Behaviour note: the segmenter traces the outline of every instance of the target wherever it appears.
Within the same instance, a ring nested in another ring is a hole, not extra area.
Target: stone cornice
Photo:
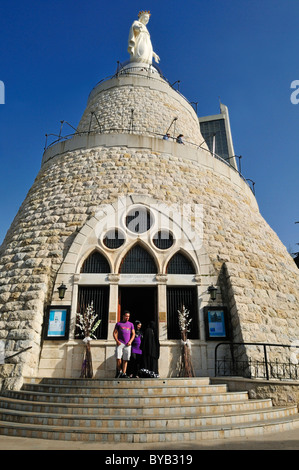
[[[81,151],[85,151],[91,149],[97,149],[116,147],[125,147],[129,149],[147,150],[152,153],[164,154],[176,158],[190,161],[201,166],[205,169],[214,171],[221,176],[229,180],[248,196],[251,200],[251,203],[258,208],[255,197],[247,183],[235,169],[222,159],[213,157],[209,151],[192,145],[180,145],[172,141],[166,141],[161,138],[142,135],[123,133],[106,134],[94,133],[88,134],[84,133],[76,135],[70,139],[53,145],[44,152],[42,163],[42,167],[55,162],[57,158],[67,156],[70,152]]]

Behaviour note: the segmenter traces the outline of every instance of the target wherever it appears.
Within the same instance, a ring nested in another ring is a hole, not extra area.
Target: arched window
[[[81,269],[81,273],[110,273],[110,269],[109,264],[107,260],[102,254],[97,251],[93,251],[89,256],[84,262]]]
[[[101,321],[99,327],[93,332],[97,339],[107,339],[108,325],[109,296],[109,286],[79,286],[78,293],[77,312],[83,314],[86,310],[89,305],[93,304],[93,308],[95,313]],[[80,332],[77,330],[76,334]]]
[[[181,339],[181,334],[179,326],[179,321],[178,310],[181,310],[183,305],[189,311],[189,319],[191,319],[190,328],[188,335],[189,339],[199,339],[198,317],[197,294],[196,287],[178,287],[180,286],[171,287],[167,286],[167,319],[168,339]]]
[[[158,232],[157,232],[153,238],[153,242],[156,247],[162,250],[165,250],[171,247],[174,243],[173,236],[168,230],[163,230]]]
[[[167,273],[170,274],[195,274],[195,270],[193,265],[189,259],[180,252],[177,252],[171,259],[168,264],[167,269]]]
[[[117,249],[121,247],[124,243],[125,239],[124,235],[118,230],[116,229],[112,229],[107,232],[103,240],[104,245],[108,248],[111,249]]]
[[[150,254],[144,248],[139,245],[135,245],[127,254],[123,260],[120,267],[120,273],[125,274],[134,273],[138,274],[145,273],[157,273],[157,268],[154,260]]]
[[[129,230],[134,233],[143,233],[149,230],[153,222],[152,216],[150,212],[147,208],[143,206],[139,206],[139,207],[131,209],[128,213],[126,217],[126,225]]]

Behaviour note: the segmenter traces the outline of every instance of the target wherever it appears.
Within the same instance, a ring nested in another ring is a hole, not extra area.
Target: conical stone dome
[[[110,80],[99,83],[90,94],[87,106],[78,127],[78,132],[94,131],[107,129],[110,131],[121,132],[125,130],[137,132],[141,134],[157,135],[163,136],[176,117],[176,126],[172,126],[170,131],[185,135],[184,139],[198,146],[204,141],[201,134],[197,117],[195,111],[185,98],[175,90],[157,73],[128,69],[120,72]]]
[[[213,375],[214,342],[207,341],[204,319],[204,307],[211,304],[208,288],[213,283],[219,290],[213,305],[227,307],[230,333],[233,341],[278,343],[289,344],[299,336],[299,277],[296,265],[279,239],[260,214],[255,197],[243,177],[225,161],[212,155],[204,145],[199,124],[192,106],[164,80],[159,76],[141,71],[121,74],[98,84],[91,93],[76,134],[71,138],[51,146],[44,152],[41,169],[11,226],[1,247],[0,296],[0,338],[9,356],[23,348],[31,348],[0,367],[3,386],[20,387],[24,376],[80,376],[83,343],[74,336],[80,289],[87,286],[107,288],[106,337],[102,337],[92,343],[95,376],[114,376],[114,342],[112,336],[113,327],[118,318],[122,300],[130,288],[155,289],[155,319],[159,328],[161,348],[160,376],[174,375],[180,351],[180,340],[171,336],[171,299],[167,292],[185,288],[195,293],[197,332],[192,339],[192,359],[196,375]],[[172,223],[173,244],[167,250],[155,245],[153,235],[159,228],[158,221],[151,231],[134,233],[126,228],[124,218],[132,207],[143,207],[152,212],[156,222],[161,215],[162,228],[175,219],[174,211],[184,207],[190,210],[182,238],[179,223]],[[48,306],[70,306],[69,337],[56,342],[44,334]],[[126,256],[137,243],[154,261],[156,273],[122,272]],[[107,260],[109,272],[82,272],[84,261],[96,251]],[[109,229],[117,229],[124,233],[124,243],[116,249],[105,246],[104,239]],[[184,271],[184,263],[177,263],[181,271],[169,271],[170,262],[179,253],[193,265],[191,272]],[[161,138],[171,124],[170,135],[184,134],[185,146],[172,140],[166,141]],[[118,218],[107,223],[107,207],[121,207]],[[62,281],[67,287],[65,298],[60,301],[57,289]],[[140,298],[141,310],[146,307]]]

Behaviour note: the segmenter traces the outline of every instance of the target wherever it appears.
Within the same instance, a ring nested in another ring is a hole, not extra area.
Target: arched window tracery
[[[195,274],[195,269],[192,262],[181,252],[177,252],[170,260],[168,263],[167,268],[167,274]]]
[[[141,274],[148,273],[153,274],[157,273],[157,267],[155,262],[153,258],[147,250],[138,244],[136,244],[130,249],[123,259],[120,268],[119,272],[122,274]]]
[[[81,273],[110,273],[110,267],[108,262],[104,255],[102,255],[99,251],[95,250],[86,258],[81,268]]]

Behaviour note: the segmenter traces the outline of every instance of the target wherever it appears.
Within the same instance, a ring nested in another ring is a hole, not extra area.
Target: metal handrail
[[[97,117],[96,113],[92,112],[91,117],[95,116],[99,126],[100,132],[91,131],[90,129],[87,131],[78,131],[66,121],[61,121],[61,126],[59,134],[45,134],[46,142],[44,148],[44,152],[53,145],[59,142],[67,140],[76,135],[81,135],[93,133],[97,134],[119,132],[125,132],[134,133],[135,124],[132,124],[129,129],[125,128],[112,128],[106,129],[101,126]],[[178,81],[180,84],[180,79],[172,84],[169,81],[163,74],[159,67],[155,65],[153,66],[161,77],[159,79],[152,75],[148,73],[144,76],[144,71],[141,71],[139,67],[129,67],[126,69],[122,68],[131,62],[128,61],[121,63],[117,60],[118,65],[116,73],[99,81],[90,92],[89,97],[96,88],[101,83],[120,76],[129,75],[141,75],[150,79],[159,80],[161,78],[189,104],[193,108],[192,104],[196,104],[196,115],[197,113],[197,102],[191,102],[178,90],[173,87]],[[200,148],[210,153],[215,158],[221,161],[234,170],[235,170],[248,186],[255,196],[254,183],[252,188],[248,182],[251,180],[244,177],[239,169],[234,167],[231,163],[212,151],[201,147],[205,141],[200,144],[197,144],[193,142],[185,141],[186,144]],[[62,126],[64,122],[74,129],[75,133],[62,136],[61,135]],[[48,145],[47,140],[51,135],[59,138]],[[149,134],[160,137],[164,135],[156,132],[147,131],[145,134]],[[143,132],[138,131],[139,134]],[[229,159],[233,157],[229,157]]]
[[[44,152],[50,148],[54,145],[60,142],[66,141],[70,139],[75,136],[87,135],[106,134],[117,132],[122,133],[127,133],[135,135],[150,135],[154,137],[161,138],[165,135],[157,132],[149,131],[144,132],[135,130],[135,131],[130,128],[108,128],[97,131],[93,130],[83,131],[77,131],[74,133],[65,135],[65,136],[55,134],[46,134],[46,141],[44,149]],[[206,148],[202,147],[203,143],[199,144],[189,141],[185,141],[183,142],[189,146],[192,146],[198,149],[208,152],[211,156],[225,164],[239,175],[251,190],[253,192],[250,185],[246,179],[238,169],[234,167],[231,163],[215,153]],[[47,142],[47,138],[51,135],[58,137],[59,138],[49,144]],[[175,137],[171,137],[168,139],[175,141],[176,139]]]
[[[16,356],[30,349],[32,349],[32,346],[26,348],[24,348],[10,356],[5,357],[4,361],[5,360],[6,361],[7,359],[11,359],[11,358]]]
[[[122,68],[130,63],[127,61],[120,65],[120,66],[115,74],[109,76],[102,79],[94,86],[89,95],[89,97],[99,84],[120,76],[127,76],[125,75],[134,76],[142,76],[152,80],[161,80],[161,78],[175,91],[189,104],[191,105],[191,102],[177,89],[173,85],[180,83],[180,79],[171,84],[169,80],[164,75],[161,70],[156,64],[152,66],[159,74],[159,78],[155,77],[155,75],[151,73],[150,69],[146,70],[143,66],[144,71],[139,68],[141,67],[127,67],[126,69]]]
[[[258,346],[263,347],[264,355],[264,361],[266,373],[266,377],[268,381],[270,377],[269,372],[269,366],[267,354],[267,347],[273,347],[294,348],[299,348],[299,345],[290,345],[272,343],[244,342],[234,342],[228,341],[226,342],[222,342],[217,344],[215,348],[215,360],[214,364],[215,368],[215,376],[217,376],[217,351],[220,346],[223,345],[236,346],[234,345],[245,346],[245,345]],[[234,360],[233,354],[232,356],[232,360]],[[231,355],[232,353],[232,348],[231,350]]]

